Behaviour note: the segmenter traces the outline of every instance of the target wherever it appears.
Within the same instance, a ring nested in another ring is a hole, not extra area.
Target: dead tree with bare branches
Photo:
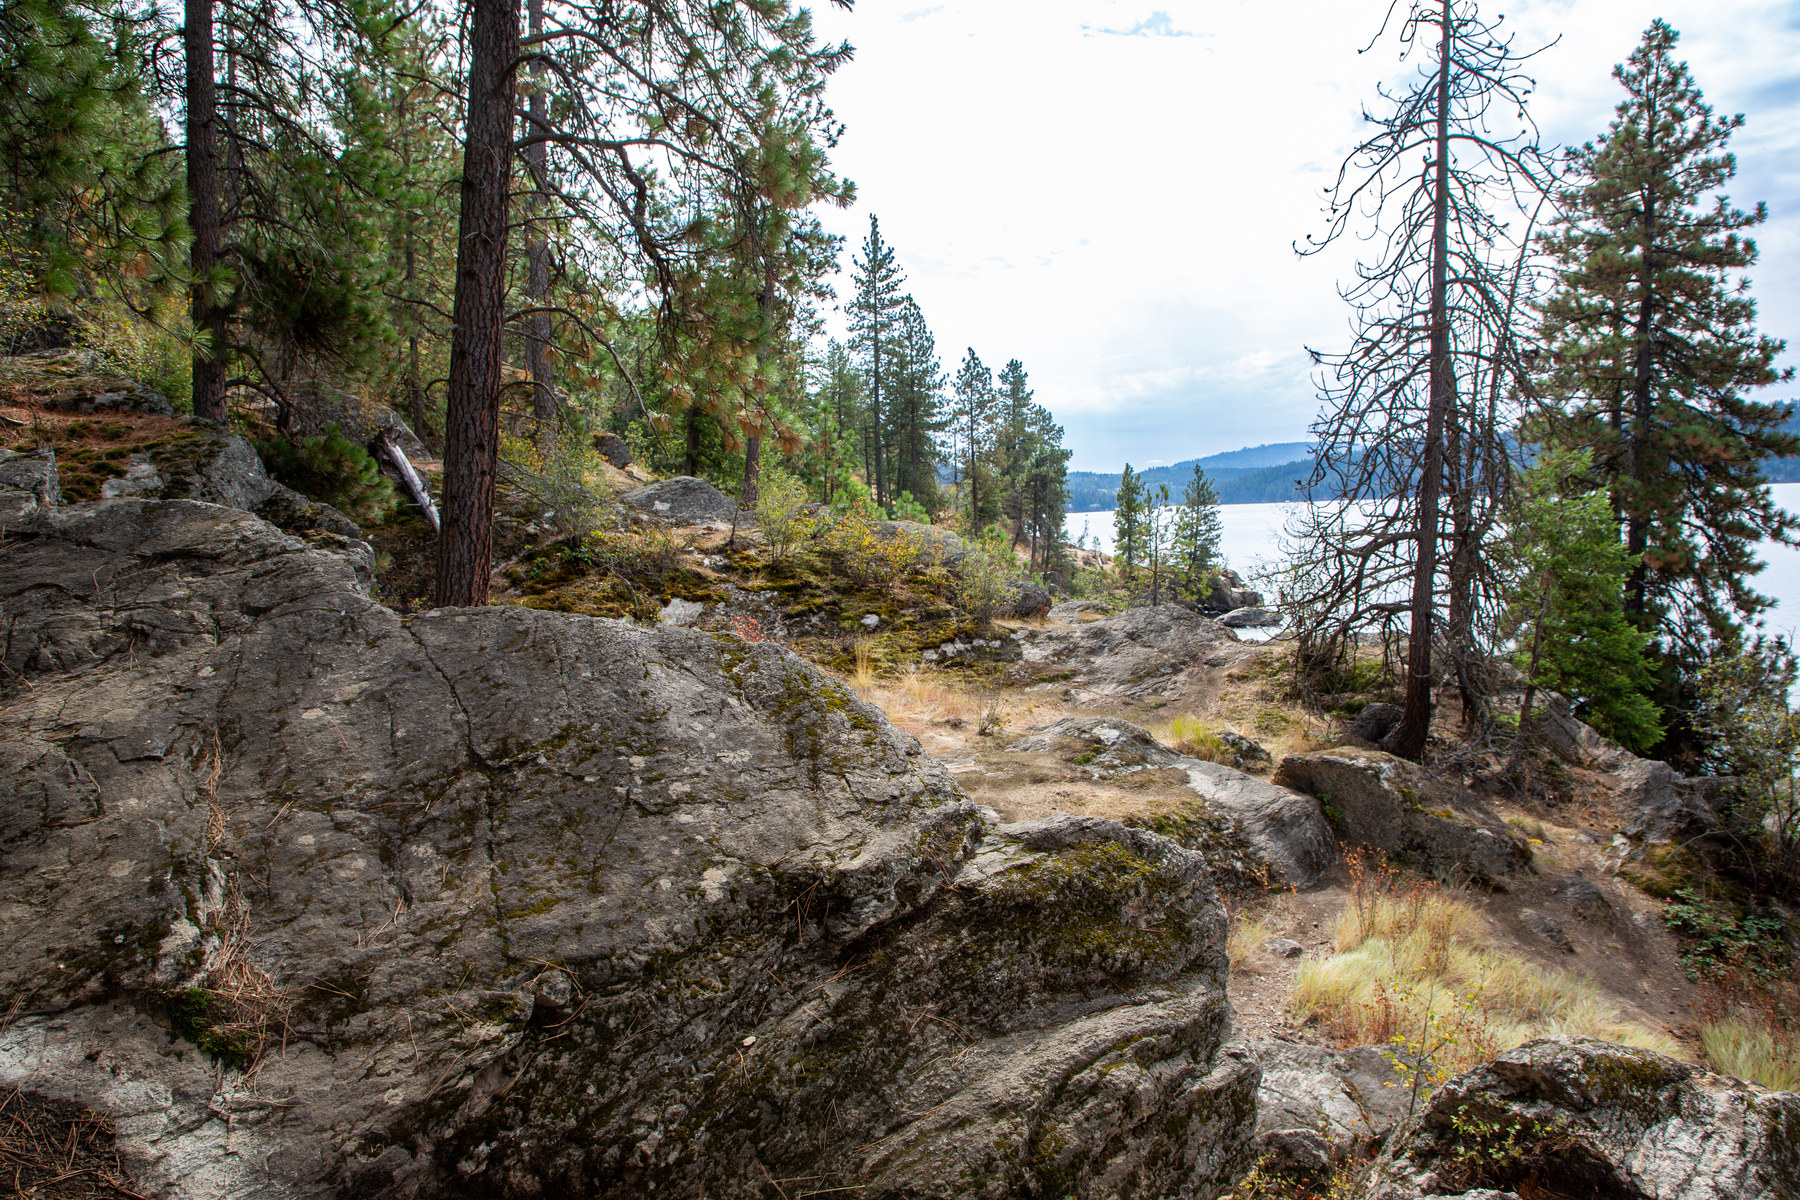
[[[1530,289],[1530,228],[1551,176],[1525,105],[1534,83],[1521,68],[1534,55],[1515,51],[1499,20],[1485,20],[1474,0],[1410,0],[1398,25],[1401,59],[1420,58],[1417,78],[1400,90],[1379,89],[1387,111],[1364,116],[1376,131],[1349,153],[1327,194],[1327,229],[1296,250],[1310,255],[1352,232],[1373,241],[1381,253],[1340,290],[1353,311],[1353,344],[1343,353],[1314,352],[1324,409],[1313,428],[1319,447],[1308,495],[1318,503],[1290,530],[1301,565],[1283,592],[1295,610],[1303,660],[1329,661],[1371,629],[1406,643],[1404,718],[1383,744],[1404,758],[1421,758],[1432,719],[1433,643],[1445,640],[1455,663],[1472,663],[1478,614],[1486,607],[1482,542],[1492,533],[1510,469],[1503,402],[1514,395],[1522,294]],[[1465,696],[1480,694],[1472,675],[1458,667]]]

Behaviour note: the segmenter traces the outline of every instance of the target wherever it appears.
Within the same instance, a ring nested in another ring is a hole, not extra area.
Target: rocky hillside
[[[14,951],[0,969],[0,1072],[22,1113],[6,1153],[29,1166],[82,1130],[85,1179],[155,1196],[597,1196],[1176,1197],[1344,1195],[1771,1197],[1800,1194],[1799,1101],[1697,1070],[1675,948],[1644,893],[1682,845],[1723,825],[1707,786],[1629,757],[1556,712],[1539,722],[1563,791],[1531,813],[1466,770],[1423,772],[1371,748],[1380,708],[1345,726],[1285,698],[1281,651],[1182,608],[1048,607],[1021,584],[972,612],[944,534],[895,526],[809,561],[779,558],[691,483],[620,489],[635,518],[585,559],[515,494],[502,576],[511,602],[482,610],[416,611],[395,585],[406,565],[342,516],[274,484],[241,438],[156,415],[119,417],[123,468],[79,501],[62,482],[66,452],[112,436],[45,408],[65,451],[1,459],[0,892]],[[1407,895],[1468,914],[1444,953],[1592,991],[1587,1024],[1519,1016],[1519,1046],[1413,1093],[1410,1061],[1335,1010],[1301,1005],[1302,982],[1343,972],[1357,907]],[[1364,854],[1406,861],[1416,882],[1372,893]],[[1616,1028],[1669,1054],[1554,1035]],[[898,544],[906,568],[883,577],[867,566]],[[42,1195],[73,1184],[45,1165]]]

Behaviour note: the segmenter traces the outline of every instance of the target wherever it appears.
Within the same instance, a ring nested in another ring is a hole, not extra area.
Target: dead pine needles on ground
[[[116,1131],[111,1118],[71,1102],[42,1096],[15,1088],[0,1094],[0,1178],[10,1183],[12,1196],[60,1200],[82,1200],[103,1197],[145,1200],[140,1193],[132,1189],[115,1147]]]

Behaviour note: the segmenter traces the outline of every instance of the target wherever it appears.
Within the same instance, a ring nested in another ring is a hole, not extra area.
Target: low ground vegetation
[[[1498,949],[1480,912],[1452,889],[1429,879],[1409,878],[1377,856],[1350,852],[1349,903],[1336,923],[1333,954],[1301,966],[1291,1002],[1297,1017],[1318,1022],[1339,1044],[1392,1046],[1396,1062],[1424,1089],[1533,1037],[1572,1034],[1597,1037],[1680,1057],[1683,1047],[1665,1035],[1624,1020],[1591,980],[1568,972],[1547,969]]]

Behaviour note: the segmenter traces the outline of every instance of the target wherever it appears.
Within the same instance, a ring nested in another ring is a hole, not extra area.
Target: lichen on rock
[[[0,1042],[0,1080],[113,1113],[121,1151],[145,1189],[176,1196],[766,1195],[770,1178],[858,1188],[861,1196],[1218,1195],[1246,1164],[1258,1070],[1233,1039],[1224,988],[1224,918],[1201,857],[1149,832],[1074,817],[1000,828],[878,711],[782,648],[719,634],[512,608],[437,611],[405,618],[372,602],[347,548],[290,537],[247,513],[202,502],[117,499],[36,513],[16,532],[0,594],[8,624],[0,785],[10,955],[0,966],[0,1007],[19,1006]],[[224,995],[229,977],[267,1005],[267,1038],[238,1012],[229,1031],[195,993]],[[261,1058],[247,1087],[238,1057]]]

